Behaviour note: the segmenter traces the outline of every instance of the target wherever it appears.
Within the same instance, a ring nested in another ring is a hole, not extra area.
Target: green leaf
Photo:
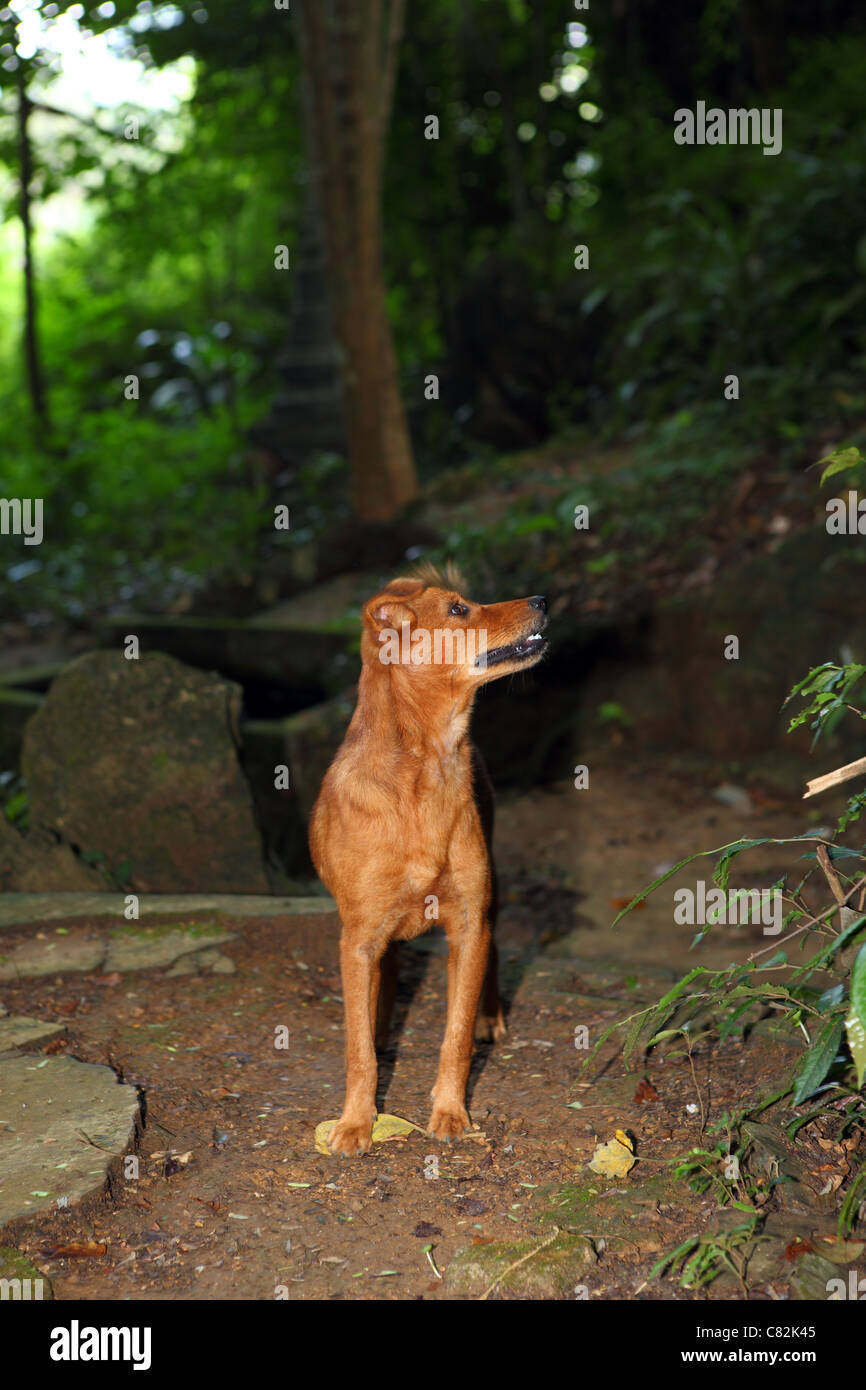
[[[756,967],[760,970],[767,970],[787,963],[787,953],[784,949],[779,949],[763,963]]]
[[[841,1240],[854,1229],[860,1204],[866,1194],[866,1165],[864,1165],[850,1183],[839,1214],[837,1230]],[[861,1196],[861,1188],[864,1190]]]
[[[700,975],[709,973],[705,967],[695,967],[659,1000],[656,1008],[659,1010],[665,1007],[681,996],[692,982]]]
[[[666,1038],[683,1035],[683,1028],[675,1027],[663,1029],[659,1032],[653,1035],[647,1046],[648,1048],[655,1045]]]
[[[21,820],[25,816],[28,805],[28,799],[26,791],[21,791],[10,798],[5,807],[5,814],[8,820],[14,824]]]
[[[659,1259],[649,1272],[648,1281],[655,1279],[670,1265],[674,1265],[687,1254],[691,1253],[701,1240],[699,1236],[691,1236],[673,1250]]]
[[[740,1021],[752,1006],[755,1000],[749,999],[734,1009],[728,1017],[721,1024],[719,1030],[720,1039],[725,1039],[735,1033],[742,1032],[745,1025]]]
[[[820,481],[821,487],[831,477],[856,465],[864,460],[858,448],[850,446],[834,450],[830,455],[818,461],[829,464],[822,474]]]
[[[862,1086],[866,1072],[866,945],[863,945],[856,956],[852,970],[850,993],[851,1010],[845,1022],[848,1044],[856,1069],[858,1090]]]
[[[828,856],[831,862],[846,858],[864,858],[863,850],[857,850],[844,846],[832,845],[834,846],[827,846]],[[815,860],[817,857],[817,851],[809,851],[799,857],[802,860]]]
[[[663,874],[657,878],[630,901],[617,915],[613,922],[612,927],[616,926],[620,919],[640,903],[644,901],[656,888],[676,874],[680,869],[694,860],[717,851],[699,851],[684,858]]]
[[[840,983],[829,988],[823,992],[817,1000],[815,1006],[819,1013],[825,1013],[841,1004],[844,998],[845,986]]]
[[[627,1035],[623,1050],[623,1060],[627,1065],[636,1051],[643,1052],[648,1042],[649,1037],[665,1024],[674,1010],[658,1006],[639,1015],[635,1018]]]
[[[851,922],[825,947],[817,954],[796,970],[788,979],[789,986],[799,982],[805,976],[809,976],[825,965],[826,961],[866,924],[866,914],[859,916]],[[822,914],[821,920],[825,921],[836,909],[831,908]]]
[[[780,845],[799,842],[805,839],[822,839],[811,832],[805,832],[800,835],[792,837],[764,837],[752,840],[742,839],[717,848],[693,853],[681,860],[657,878],[633,898],[617,915],[611,925],[615,927],[621,918],[643,901],[657,888],[672,877],[681,869],[698,858],[721,855],[713,875],[714,879],[723,889],[727,882],[727,869],[732,859],[743,850],[771,843]]]
[[[797,1105],[814,1093],[824,1080],[837,1054],[842,1034],[842,1020],[830,1019],[823,1025],[816,1039],[808,1048],[796,1078],[793,1093],[793,1104]]]
[[[724,890],[728,885],[731,863],[735,857],[745,850],[761,846],[770,842],[768,837],[752,839],[743,839],[727,847],[718,862],[713,874],[714,881]]]

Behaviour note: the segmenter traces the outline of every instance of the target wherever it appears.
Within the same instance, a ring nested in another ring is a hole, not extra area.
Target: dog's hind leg
[[[490,865],[491,891],[487,917],[491,932],[491,940],[482,992],[474,1032],[476,1040],[490,1042],[499,1040],[506,1035],[507,1030],[501,1005],[498,982],[498,955],[494,937],[498,915],[499,899],[498,882],[493,853],[493,834],[495,803],[493,787],[483,760],[477,748],[473,747],[473,788]]]
[[[498,953],[495,941],[491,939],[482,993],[475,1025],[475,1040],[490,1042],[497,1041],[506,1036],[507,1028],[503,1014],[498,983]]]
[[[374,996],[371,1002],[371,1013],[375,1020],[375,1044],[378,1049],[383,1049],[388,1043],[391,1018],[396,995],[398,980],[398,945],[391,941],[383,955],[378,972],[374,973]]]

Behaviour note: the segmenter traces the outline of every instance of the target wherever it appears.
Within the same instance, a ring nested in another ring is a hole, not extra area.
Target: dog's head
[[[549,644],[542,634],[547,625],[546,599],[538,595],[484,606],[465,597],[459,576],[452,569],[443,574],[423,569],[418,575],[396,579],[364,605],[362,655],[364,661],[398,666],[421,680],[448,679],[452,686],[456,680],[470,688],[537,664]]]

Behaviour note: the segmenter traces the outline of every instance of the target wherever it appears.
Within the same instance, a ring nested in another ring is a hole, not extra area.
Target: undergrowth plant
[[[737,857],[766,844],[786,845],[794,858],[790,868],[772,886],[786,907],[780,934],[772,943],[720,971],[696,966],[653,1004],[619,1020],[603,1032],[583,1066],[587,1066],[614,1034],[622,1035],[623,1058],[629,1065],[659,1046],[691,1057],[698,1040],[742,1037],[760,1018],[775,1017],[778,1027],[800,1035],[804,1051],[774,1093],[714,1125],[701,1124],[702,1145],[674,1162],[675,1171],[697,1191],[711,1191],[722,1204],[757,1213],[767,1197],[743,1180],[731,1182],[724,1166],[734,1160],[738,1175],[750,1142],[740,1136],[745,1119],[778,1102],[793,1112],[786,1128],[790,1138],[817,1116],[832,1116],[838,1141],[863,1127],[863,1093],[866,1063],[866,843],[842,844],[839,838],[857,824],[866,806],[866,787],[853,792],[834,828],[783,839],[768,837],[747,838],[687,856],[650,883],[618,915],[613,925],[692,861],[715,856],[714,883],[725,892]],[[803,705],[790,720],[789,731],[809,723],[817,742],[847,717],[866,719],[866,665],[848,661],[815,666],[792,690],[784,703],[799,699]],[[688,1287],[697,1287],[725,1268],[739,1267],[731,1249],[721,1250],[715,1238],[694,1237],[658,1264],[654,1273],[678,1266]],[[853,1229],[866,1196],[866,1163],[849,1180],[837,1219],[840,1239]],[[866,461],[856,448],[846,448],[826,458],[822,481],[849,469],[859,469]],[[820,890],[821,904],[813,911],[804,895],[808,885]],[[711,930],[711,921],[697,930],[693,947]]]

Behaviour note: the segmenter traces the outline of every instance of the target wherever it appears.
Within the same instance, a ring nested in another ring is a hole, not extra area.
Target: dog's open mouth
[[[490,650],[480,654],[476,661],[477,666],[490,666],[513,660],[520,661],[539,657],[547,647],[549,641],[539,632],[535,632],[519,639],[515,643]]]

